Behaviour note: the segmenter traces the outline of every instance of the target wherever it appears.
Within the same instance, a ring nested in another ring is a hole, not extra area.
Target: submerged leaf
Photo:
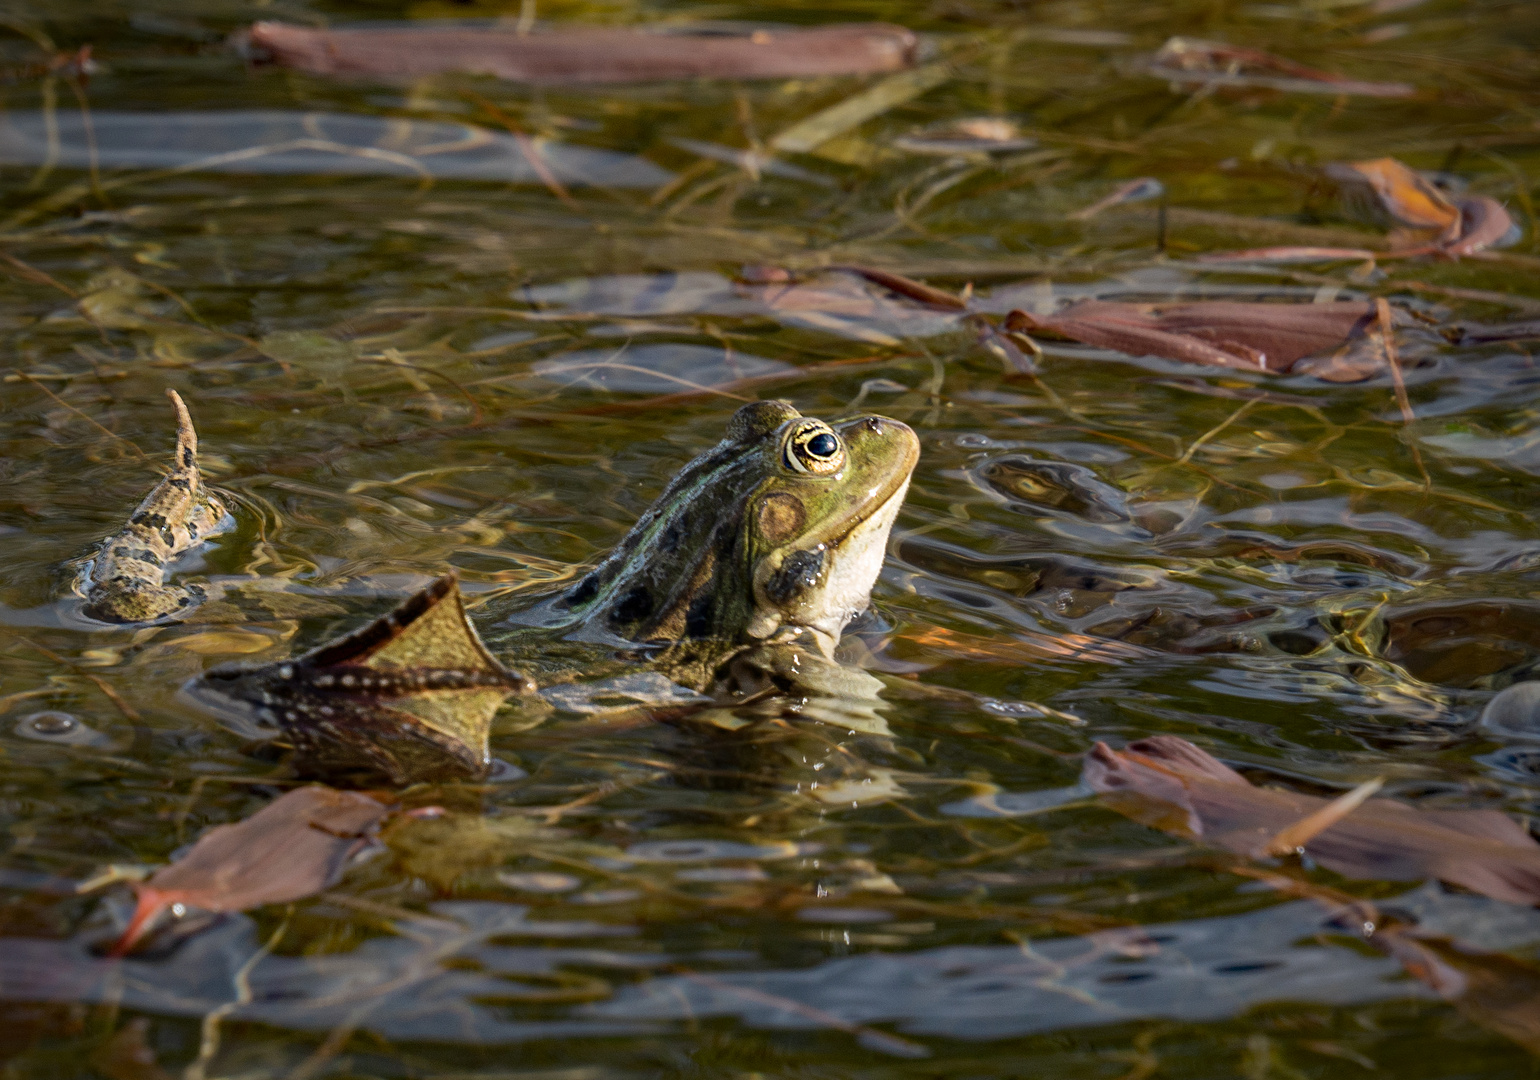
[[[1206,301],[1160,306],[1086,299],[1051,315],[1037,315],[1016,309],[1008,315],[1005,329],[1016,332],[1047,331],[1087,344],[1139,356],[1150,355],[1219,367],[1287,373],[1302,359],[1328,351],[1366,333],[1376,319],[1372,304],[1358,301],[1306,304]]]
[[[1288,91],[1341,94],[1393,98],[1412,96],[1417,91],[1408,84],[1367,82],[1308,67],[1258,49],[1174,36],[1167,41],[1152,59],[1149,73],[1172,82],[1245,87],[1262,87]]]
[[[160,913],[175,903],[217,912],[239,911],[265,904],[294,901],[320,892],[337,881],[350,857],[366,844],[370,831],[388,811],[386,806],[366,795],[313,786],[290,791],[242,822],[219,826],[204,834],[187,854],[135,887],[139,902],[129,925],[114,949],[120,954],[130,949]]]
[[[402,603],[398,608],[361,629],[291,660],[259,666],[228,664],[213,668],[187,685],[191,698],[255,736],[279,739],[295,747],[297,767],[310,776],[357,772],[382,774],[393,784],[450,778],[481,778],[489,769],[488,737],[492,717],[508,694],[533,691],[531,681],[504,666],[487,651],[466,616],[456,577],[449,573]]]
[[[918,44],[914,34],[902,27],[881,23],[755,30],[751,33],[693,33],[681,30],[576,26],[524,34],[503,30],[411,25],[318,29],[260,21],[248,31],[247,46],[258,55],[282,65],[325,75],[367,75],[408,78],[454,71],[542,85],[627,82],[708,77],[773,78],[896,71],[911,65]]]
[[[1371,798],[1300,846],[1317,864],[1347,877],[1387,880],[1417,880],[1432,877],[1512,903],[1540,904],[1540,847],[1521,826],[1500,812],[1484,810],[1421,810],[1389,799]],[[1086,757],[1084,779],[1118,811],[1138,821],[1251,857],[1265,857],[1282,833],[1329,805],[1329,800],[1291,792],[1259,788],[1190,742],[1171,736],[1157,736],[1132,743],[1119,752],[1099,742]]]

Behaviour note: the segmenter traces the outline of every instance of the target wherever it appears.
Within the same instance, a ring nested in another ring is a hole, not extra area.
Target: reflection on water
[[[293,175],[366,175],[541,183],[542,169],[568,185],[653,188],[667,182],[671,175],[648,160],[597,148],[524,140],[478,126],[372,116],[271,110],[134,113],[97,110],[88,115],[74,110],[55,114],[9,112],[0,128],[0,164],[153,169]]]
[[[937,58],[898,76],[536,90],[447,74],[406,86],[249,68],[221,42],[273,8],[195,0],[159,15],[65,1],[16,9],[61,57],[94,45],[87,124],[69,66],[20,33],[0,43],[4,71],[0,467],[0,1060],[7,1077],[124,1076],[123,1045],[171,1076],[590,1077],[691,1074],[1190,1076],[1528,1075],[1539,934],[1532,911],[1443,890],[1339,879],[1305,862],[1277,866],[1321,893],[1366,898],[1419,936],[1399,954],[1377,948],[1334,907],[1270,891],[1242,868],[1101,807],[1078,782],[1086,750],[1164,732],[1193,740],[1258,783],[1325,797],[1383,777],[1385,795],[1433,809],[1488,808],[1528,819],[1540,805],[1532,687],[1540,650],[1533,475],[1539,441],[1535,282],[1533,8],[1482,3],[1020,6],[986,1],[820,8],[817,20],[894,19],[928,35]],[[776,395],[819,417],[883,412],[915,428],[923,453],[868,612],[825,666],[747,655],[698,693],[602,643],[531,638],[542,604],[594,566],[744,399]],[[215,826],[246,819],[293,785],[280,752],[248,743],[175,695],[217,663],[279,664],[376,617],[451,567],[486,643],[541,686],[493,717],[489,779],[392,789],[400,811],[326,894],[210,920],[188,911],[123,962],[100,955],[132,911],[130,885]],[[1404,411],[1391,369],[1355,385],[1135,357],[1042,335],[1034,375],[980,339],[980,321],[1082,301],[1371,302],[1393,306]],[[168,569],[209,592],[187,620],[147,628],[91,625],[66,597],[72,561],[121,527],[171,452],[167,387],[197,416],[203,470],[236,524]],[[1394,256],[1395,237],[1336,200],[1325,165],[1390,155],[1458,195],[1497,199],[1526,233],[1516,246],[1455,259]],[[1415,97],[1372,97],[1245,60],[1148,75],[1163,42],[1241,44],[1361,84],[1406,83]],[[295,2],[286,20],[520,16],[520,4]],[[1206,263],[1208,253],[1278,246],[1372,251],[1374,258]],[[675,18],[808,21],[809,11],[776,4],[668,10]],[[847,267],[902,273],[966,300],[966,309],[924,303]],[[537,17],[612,22],[619,10],[577,1]]]

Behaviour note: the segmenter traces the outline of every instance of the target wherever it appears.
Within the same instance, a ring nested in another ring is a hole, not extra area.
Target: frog
[[[360,741],[337,731],[342,716],[367,729],[356,679],[366,677],[358,641],[373,650],[401,635],[414,634],[409,661],[388,664],[393,727],[423,723],[401,713],[414,685],[520,692],[528,677],[502,663],[517,653],[544,667],[543,684],[594,675],[591,663],[565,673],[549,657],[608,652],[627,665],[643,667],[695,692],[742,686],[741,666],[730,663],[747,652],[783,649],[755,670],[783,675],[802,666],[804,655],[830,663],[845,626],[866,608],[885,557],[887,541],[920,455],[915,431],[896,420],[869,414],[833,423],[804,415],[786,400],[748,402],[732,415],[723,438],[684,466],[608,555],[571,587],[509,617],[488,650],[466,618],[451,576],[441,579],[368,627],[288,662],[218,665],[190,682],[185,692],[206,711],[260,716],[309,759],[334,769]],[[462,744],[433,775],[485,776],[492,763],[486,749],[492,712],[483,693],[476,723],[435,724],[426,742]],[[398,784],[423,769],[392,758],[377,740],[365,739],[370,749],[350,756]],[[460,613],[424,634],[420,617],[429,610]],[[742,699],[742,688],[723,692]]]
[[[235,524],[223,501],[204,483],[198,464],[198,438],[187,407],[175,389],[166,390],[177,417],[177,440],[170,469],[130,515],[122,529],[102,542],[92,556],[82,561],[73,590],[84,598],[83,614],[96,621],[117,624],[154,624],[185,616],[207,597],[203,588],[196,584],[176,584],[166,580],[172,561]]]

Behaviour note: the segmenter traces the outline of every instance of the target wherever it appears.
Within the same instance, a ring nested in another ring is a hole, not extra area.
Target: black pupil
[[[837,454],[838,446],[836,438],[830,433],[821,433],[808,440],[806,447],[808,454],[818,458],[829,458]]]

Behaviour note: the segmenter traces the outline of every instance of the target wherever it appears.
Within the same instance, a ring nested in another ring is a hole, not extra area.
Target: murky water
[[[1531,1076],[1535,1065],[1513,1029],[1441,999],[1302,902],[1227,872],[1211,853],[1117,816],[1077,784],[1083,751],[1163,731],[1191,738],[1260,781],[1325,794],[1383,775],[1390,795],[1427,806],[1540,810],[1535,750],[1475,728],[1483,702],[1540,663],[1540,550],[1531,497],[1540,464],[1540,376],[1530,342],[1453,345],[1435,327],[1534,319],[1540,308],[1533,212],[1540,19],[1529,3],[1392,0],[1201,5],[947,0],[921,4],[540,4],[539,17],[577,21],[890,19],[927,35],[924,75],[537,90],[455,75],[402,85],[247,67],[222,39],[258,17],[293,21],[518,16],[518,3],[62,2],[9,6],[4,66],[0,447],[0,1053],[6,1077],[203,1077],[1000,1076]],[[743,400],[779,396],[822,418],[872,409],[913,425],[924,452],[869,613],[846,638],[854,710],[667,723],[572,692],[541,718],[510,708],[494,732],[494,783],[411,789],[402,801],[449,811],[391,826],[384,846],[320,898],[233,915],[129,962],[96,957],[132,905],[125,887],[74,892],[110,865],[162,864],[211,825],[242,819],[273,799],[278,766],[175,696],[186,679],[226,659],[277,660],[354,626],[452,565],[491,644],[511,637],[506,620],[590,567]],[[1411,422],[1386,375],[1354,385],[1201,368],[1047,340],[1037,376],[1007,373],[964,317],[924,308],[832,266],[873,265],[973,295],[978,312],[1050,311],[1057,299],[1387,299],[1428,322],[1401,343]],[[173,444],[166,387],[186,397],[202,436],[204,473],[236,509],[237,526],[176,568],[210,583],[211,600],[178,626],[94,627],[67,594],[73,560],[123,523]],[[1477,258],[1206,268],[1195,255],[1239,247],[1378,243],[1320,185],[1322,163],[1391,155],[1507,204],[1524,238]],[[1174,34],[1249,44],[1355,79],[1411,83],[1410,99],[1172,82],[1147,74],[1150,54]],[[1314,880],[1392,901],[1440,933],[1522,959],[1540,949],[1540,916],[1481,897],[1315,874]],[[889,107],[803,152],[769,153],[778,133],[877,85]],[[927,129],[981,115],[1014,121],[1014,139],[988,151],[926,137]],[[88,128],[67,71],[44,76],[42,46],[95,49]],[[1070,217],[1143,175],[1168,194]],[[552,190],[509,129],[540,143]],[[772,281],[745,265],[794,270],[796,288]]]

